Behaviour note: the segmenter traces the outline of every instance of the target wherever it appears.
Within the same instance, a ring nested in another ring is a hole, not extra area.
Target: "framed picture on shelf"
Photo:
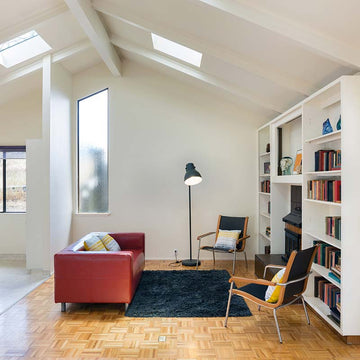
[[[264,174],[270,174],[270,162],[264,162]]]
[[[296,154],[295,163],[294,162],[293,175],[302,174],[302,150],[298,150]]]

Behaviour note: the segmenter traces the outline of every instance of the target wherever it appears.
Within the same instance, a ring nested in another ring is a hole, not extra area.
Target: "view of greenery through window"
[[[108,211],[108,90],[106,89],[78,101],[78,211],[81,213],[104,213]]]
[[[25,152],[11,152],[3,151],[0,147],[0,212],[26,212],[26,165]],[[4,173],[5,171],[6,188],[4,194]],[[4,201],[5,203],[5,209],[4,206]]]

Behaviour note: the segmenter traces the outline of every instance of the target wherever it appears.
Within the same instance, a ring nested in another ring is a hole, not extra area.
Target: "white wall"
[[[26,145],[26,138],[35,138],[41,136],[41,90],[36,90],[22,97],[4,104],[0,105],[0,145]],[[25,254],[26,243],[25,239],[26,227],[26,214],[0,214],[0,254]]]
[[[193,254],[196,254],[197,244],[196,235],[215,230],[218,214],[238,216],[250,215],[249,232],[252,236],[249,241],[247,249],[251,256],[256,252],[255,225],[256,199],[256,132],[259,121],[235,105],[204,91],[134,63],[125,63],[123,77],[115,78],[101,65],[76,75],[73,80],[73,103],[78,99],[109,86],[110,108],[110,215],[73,215],[73,241],[86,233],[98,230],[123,232],[128,231],[141,231],[146,233],[146,259],[173,259],[174,248],[178,249],[180,258],[189,258],[188,218],[188,190],[183,181],[186,162],[194,162],[204,181],[192,188],[193,210]],[[74,113],[73,132],[76,130]]]

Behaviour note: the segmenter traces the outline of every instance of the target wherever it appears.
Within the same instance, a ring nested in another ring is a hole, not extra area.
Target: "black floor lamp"
[[[182,261],[182,265],[187,266],[196,266],[197,262],[197,260],[196,259],[192,259],[192,244],[191,223],[191,186],[199,184],[202,180],[202,178],[200,174],[195,168],[195,167],[193,163],[189,163],[187,164],[186,165],[186,171],[184,179],[185,184],[188,185],[189,197],[189,226],[190,248],[190,259],[184,260]],[[200,262],[199,260],[199,264],[200,266]]]

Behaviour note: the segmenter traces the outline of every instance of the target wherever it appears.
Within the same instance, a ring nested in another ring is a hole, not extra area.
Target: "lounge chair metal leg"
[[[235,269],[236,257],[236,250],[234,250],[234,255],[233,264],[233,268],[232,275],[236,274],[235,273]]]
[[[246,270],[248,270],[248,265],[246,251],[244,251],[245,260],[246,264]]]
[[[129,306],[129,304],[127,303],[124,304],[125,308],[125,312],[126,312]]]
[[[274,317],[277,330],[280,343],[282,344],[282,339],[279,326],[277,318],[276,311],[278,309],[273,309],[273,313]]]
[[[213,266],[215,270],[215,252],[213,249]]]
[[[66,312],[66,303],[61,303],[61,312]]]
[[[226,314],[224,325],[224,327],[227,327],[227,324],[229,312],[232,295],[232,293],[234,282],[232,282],[230,287],[228,300]]]
[[[302,303],[304,308],[305,313],[308,325],[310,325],[310,321],[306,307],[306,303],[305,302],[303,296],[301,296]]]
[[[198,251],[197,261],[196,266],[196,270],[198,270],[199,260],[200,250],[200,246],[201,240],[199,240]]]

